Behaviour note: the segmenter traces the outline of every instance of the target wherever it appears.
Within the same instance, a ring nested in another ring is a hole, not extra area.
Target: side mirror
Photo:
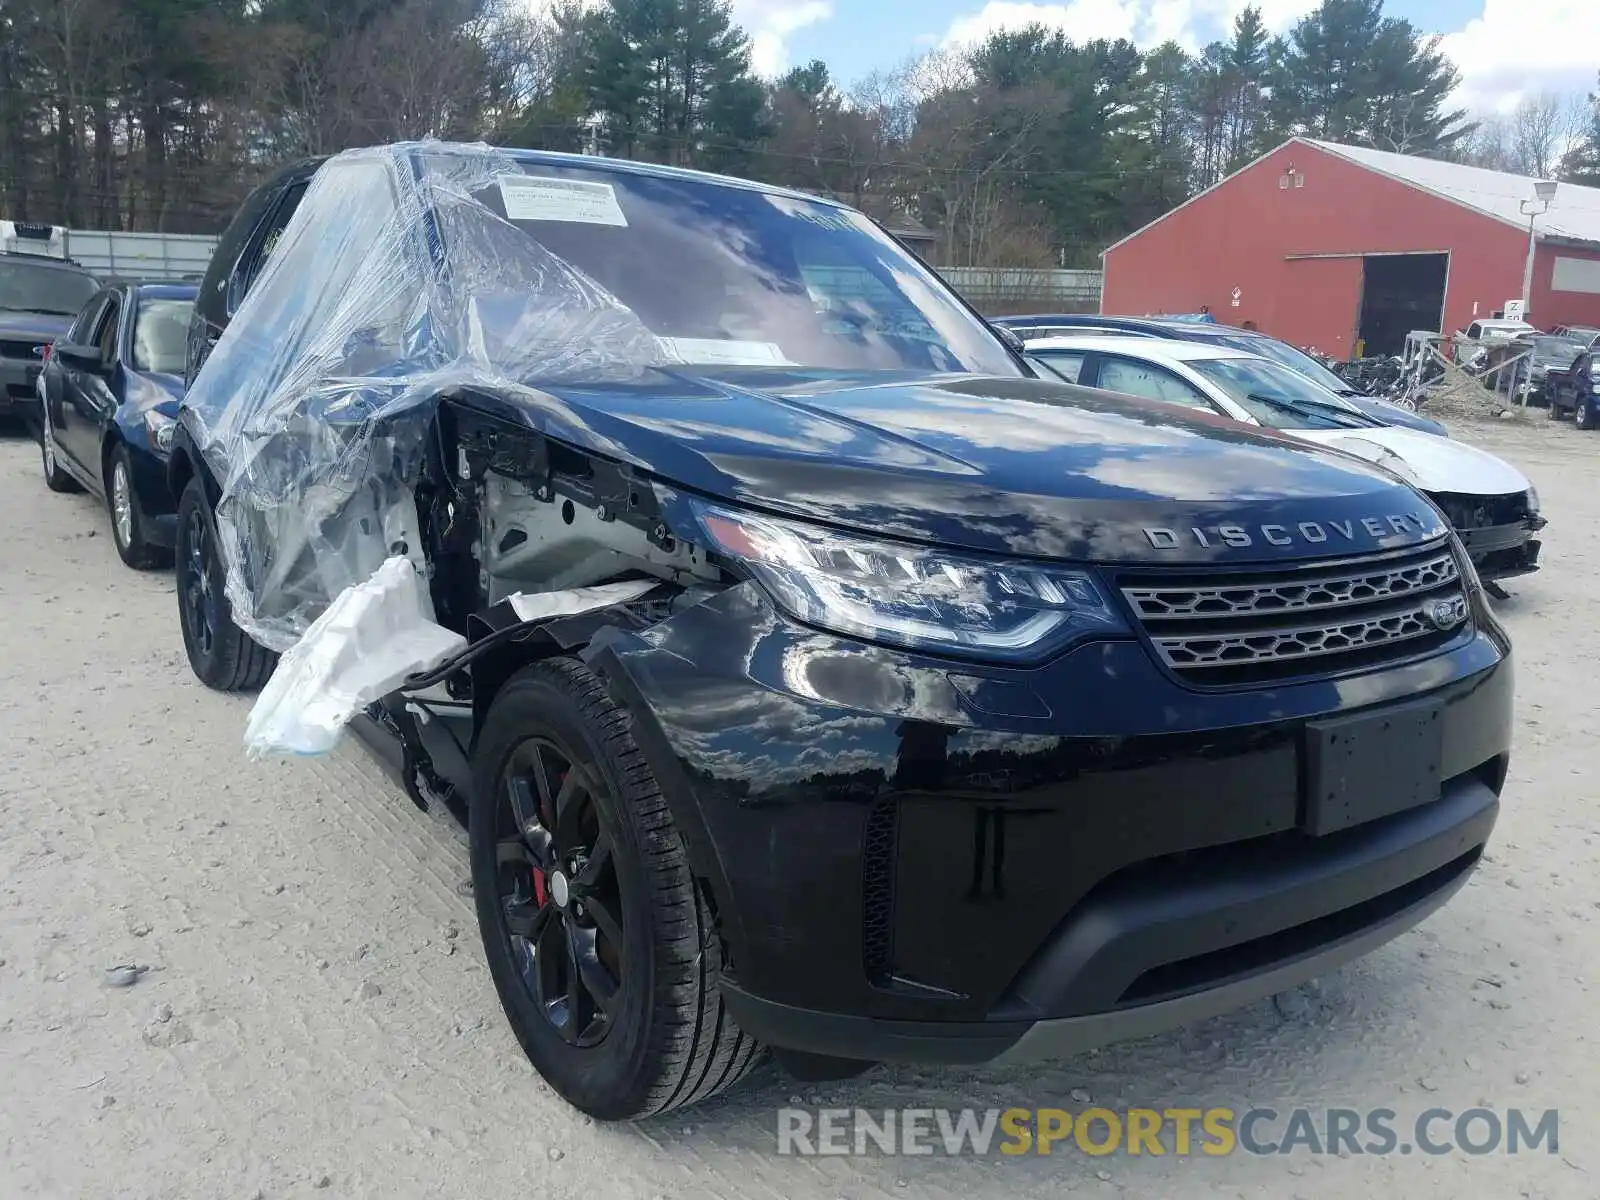
[[[105,364],[99,347],[57,342],[52,351],[52,357],[58,358],[66,367],[101,374],[105,369]]]
[[[1025,344],[1022,338],[1015,332],[1009,328],[990,321],[989,327],[1002,342],[1011,350],[1019,355],[1025,353]]]

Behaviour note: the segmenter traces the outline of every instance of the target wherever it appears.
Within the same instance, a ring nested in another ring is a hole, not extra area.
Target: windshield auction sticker
[[[514,221],[552,221],[625,227],[629,224],[617,201],[613,187],[606,183],[513,175],[500,176],[498,182],[507,219]]]

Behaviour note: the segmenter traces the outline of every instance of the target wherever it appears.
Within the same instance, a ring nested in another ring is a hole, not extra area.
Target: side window
[[[1127,394],[1212,412],[1217,410],[1201,392],[1174,374],[1158,366],[1126,359],[1106,357],[1100,367],[1098,387]]]
[[[1084,353],[1078,352],[1050,351],[1052,352],[1036,352],[1034,356],[1042,362],[1047,368],[1067,383],[1079,383],[1085,359]]]
[[[1482,337],[1482,326],[1478,323],[1473,321],[1469,326],[1466,332],[1467,338],[1476,340]]]
[[[308,182],[302,179],[289,187],[249,243],[230,284],[228,310],[230,314],[236,311],[273,252],[284,229],[288,224],[307,188]]]
[[[111,363],[116,360],[121,302],[117,295],[113,294],[106,305],[95,330],[94,342],[99,348],[102,362]]]
[[[66,343],[74,345],[83,345],[94,344],[98,327],[98,318],[103,308],[110,298],[110,293],[102,292],[92,298],[83,308],[63,338]]]

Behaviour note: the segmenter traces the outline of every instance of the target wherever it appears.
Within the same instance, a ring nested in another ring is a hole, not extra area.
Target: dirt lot
[[[0,1197],[119,1197],[821,1197],[926,1196],[1593,1197],[1600,1194],[1596,983],[1600,981],[1594,698],[1600,675],[1592,634],[1600,625],[1600,437],[1537,424],[1476,425],[1458,431],[1520,464],[1537,483],[1550,518],[1545,572],[1515,584],[1503,610],[1517,640],[1521,723],[1507,802],[1489,860],[1467,889],[1423,927],[1317,986],[1188,1031],[1029,1070],[876,1071],[850,1084],[800,1088],[767,1071],[729,1097],[672,1119],[608,1129],[579,1120],[535,1078],[502,1022],[466,899],[464,837],[450,819],[419,814],[356,743],[323,760],[248,763],[239,746],[248,701],[208,693],[191,678],[178,640],[171,573],[134,574],[117,561],[104,514],[88,499],[47,493],[31,442],[0,436],[0,720],[7,732],[0,764]],[[776,1155],[775,1110],[794,1095],[855,1107],[1083,1106],[1085,1094],[1108,1106],[1388,1106],[1406,1121],[1426,1108],[1560,1109],[1560,1151],[1488,1156],[1088,1157],[1069,1147],[1046,1158],[789,1158]],[[108,987],[108,967],[148,966],[133,987]]]

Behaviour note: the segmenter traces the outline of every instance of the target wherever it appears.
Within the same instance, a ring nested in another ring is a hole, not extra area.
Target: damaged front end
[[[252,753],[325,753],[353,715],[430,677],[454,702],[469,701],[490,642],[507,662],[536,653],[528,636],[551,616],[517,617],[518,593],[565,593],[566,619],[584,608],[616,610],[621,583],[635,600],[647,589],[629,581],[668,584],[664,596],[719,575],[665,524],[654,489],[617,461],[571,450],[515,417],[551,401],[527,380],[626,383],[667,359],[662,346],[635,314],[594,280],[515,228],[497,196],[520,165],[492,147],[420,143],[346,152],[323,165],[188,393],[182,416],[186,435],[215,485],[214,517],[232,618],[245,635],[282,657],[251,718],[246,744]],[[389,717],[419,759],[416,725],[428,719],[405,706]]]
[[[474,409],[469,399],[451,399],[438,408],[433,436],[414,487],[416,544],[425,570],[398,554],[386,560],[369,580],[342,591],[287,652],[252,713],[245,740],[251,753],[325,753],[359,712],[400,742],[402,779],[412,800],[423,808],[469,789],[471,736],[498,687],[517,669],[543,657],[580,651],[605,627],[641,631],[722,588],[729,582],[694,539],[693,519],[676,492],[613,462],[592,457]]]

